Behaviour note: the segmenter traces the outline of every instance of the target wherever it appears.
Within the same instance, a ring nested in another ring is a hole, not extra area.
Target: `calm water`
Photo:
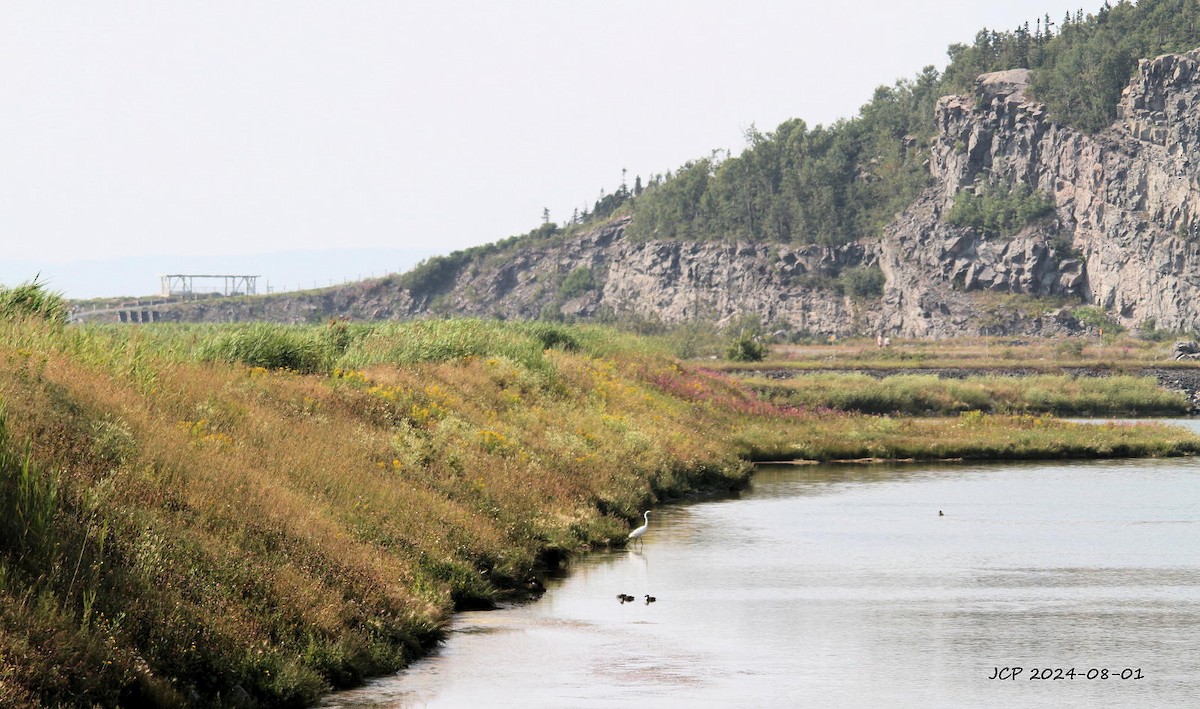
[[[1200,460],[1146,460],[1032,465],[770,468],[758,472],[752,488],[737,498],[656,510],[642,550],[587,555],[538,602],[497,611],[461,614],[444,648],[400,675],[328,699],[330,707],[543,707],[916,706],[929,707],[1200,706]],[[1076,669],[1077,679],[1029,680],[1034,667]],[[1016,681],[989,679],[998,667],[1024,667]],[[1109,679],[1084,679],[1091,668],[1109,670]],[[1141,671],[1142,680],[1116,678],[1125,668]],[[620,605],[619,591],[639,596],[638,603]],[[659,600],[650,606],[639,600],[647,592]]]

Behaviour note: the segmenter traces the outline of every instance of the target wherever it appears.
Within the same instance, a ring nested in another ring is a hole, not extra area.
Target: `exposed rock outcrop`
[[[412,289],[398,286],[397,279],[386,279],[301,294],[214,300],[164,306],[160,319],[219,322],[258,320],[295,323],[316,322],[332,317],[359,319],[402,319],[442,314],[505,318],[535,318],[546,314],[589,319],[606,314],[641,316],[673,323],[701,317],[722,322],[739,315],[756,312],[767,321],[785,321],[794,329],[825,333],[847,333],[874,327],[879,314],[836,289],[837,278],[845,268],[874,264],[876,256],[868,243],[855,243],[839,247],[717,242],[635,241],[625,236],[626,219],[570,238],[526,248],[514,254],[468,260]],[[588,271],[587,288],[567,288],[568,276],[581,269]]]
[[[980,290],[1061,296],[1100,306],[1126,325],[1152,320],[1159,328],[1188,329],[1200,326],[1200,178],[1194,156],[1200,155],[1200,51],[1143,61],[1121,100],[1118,123],[1094,137],[1050,121],[1044,105],[1026,99],[1021,77],[1009,72],[981,77],[976,97],[943,97],[936,109],[938,134],[932,147],[931,169],[934,185],[891,226],[881,246],[881,261],[890,277],[885,299],[886,323],[908,334],[959,332],[973,313],[959,293]],[[974,232],[949,226],[943,219],[958,192],[971,186],[980,175],[1021,183],[1054,196],[1058,220],[1029,229],[1008,240],[989,240]]]
[[[1172,353],[1173,360],[1191,360],[1200,359],[1200,343],[1193,341],[1179,341],[1175,343]]]

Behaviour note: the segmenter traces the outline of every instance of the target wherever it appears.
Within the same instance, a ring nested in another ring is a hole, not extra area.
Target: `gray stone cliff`
[[[855,243],[838,247],[667,241],[635,242],[624,235],[628,220],[619,220],[573,237],[468,261],[416,288],[403,288],[390,278],[305,293],[209,300],[161,306],[154,320],[224,322],[260,320],[290,323],[317,322],[330,318],[401,319],[449,314],[510,319],[550,316],[588,319],[604,314],[656,319],[669,323],[701,318],[723,321],[745,313],[758,313],[767,321],[785,321],[798,330],[847,333],[872,326],[879,316],[829,286],[845,268],[874,263],[876,256],[870,243]],[[587,271],[589,286],[569,290],[563,285],[572,272]]]
[[[1092,137],[1050,121],[1043,105],[1026,99],[1019,76],[984,75],[975,97],[945,97],[936,106],[937,133],[932,149],[931,170],[934,185],[891,226],[881,244],[881,264],[889,277],[884,307],[886,324],[908,334],[952,334],[970,326],[972,299],[961,297],[976,290],[1060,297],[1100,306],[1128,327],[1150,319],[1165,329],[1191,329],[1200,324],[1200,224],[1197,220],[1200,183],[1200,51],[1143,60],[1120,102],[1120,119],[1106,131]],[[953,227],[942,221],[957,192],[970,187],[980,175],[1023,183],[1054,196],[1058,218],[1007,239],[986,239],[972,230]]]

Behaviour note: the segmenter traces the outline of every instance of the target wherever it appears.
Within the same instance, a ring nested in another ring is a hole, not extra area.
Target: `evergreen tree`
[[[879,87],[855,117],[822,127],[793,118],[766,132],[753,126],[745,133],[746,148],[735,155],[721,149],[674,170],[652,175],[645,183],[639,175],[630,190],[624,168],[619,189],[573,211],[572,224],[609,218],[620,209],[634,216],[628,232],[633,238],[735,239],[753,241],[836,244],[876,234],[918,195],[929,180],[927,165],[935,104],[940,96],[973,92],[978,74],[1021,67],[1032,69],[1030,94],[1047,105],[1053,120],[1092,132],[1112,124],[1119,96],[1140,58],[1200,47],[1200,0],[1142,0],[1136,3],[1104,3],[1095,15],[1068,12],[1057,26],[1048,15],[1007,32],[982,28],[971,43],[948,47],[949,64],[942,74],[930,66],[912,77]],[[1044,198],[1018,185],[971,193],[955,206],[964,222],[999,234],[1021,227],[1043,206]],[[548,209],[543,211],[543,225],[551,223]]]

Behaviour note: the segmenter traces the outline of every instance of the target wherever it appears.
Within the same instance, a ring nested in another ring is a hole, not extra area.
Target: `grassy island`
[[[974,411],[1001,414],[1050,414],[1058,416],[1185,416],[1192,405],[1182,393],[1161,389],[1153,377],[1122,375],[1079,377],[1063,374],[1033,374],[1025,376],[979,374],[962,378],[939,377],[935,374],[899,374],[881,377],[860,373],[821,373],[809,374],[780,381],[757,378],[749,378],[746,383],[768,400],[778,403],[811,407],[823,406],[854,413],[952,416]]]
[[[241,705],[304,706],[329,690],[402,667],[437,642],[451,613],[531,591],[536,574],[581,548],[622,544],[631,522],[654,502],[744,485],[753,459],[996,458],[1191,454],[1200,450],[1200,438],[1167,426],[1075,426],[1046,416],[984,414],[981,407],[945,418],[905,419],[834,411],[811,402],[759,395],[737,377],[680,363],[649,341],[604,328],[462,320],[311,326],[68,326],[58,316],[28,309],[0,319],[0,706]]]

